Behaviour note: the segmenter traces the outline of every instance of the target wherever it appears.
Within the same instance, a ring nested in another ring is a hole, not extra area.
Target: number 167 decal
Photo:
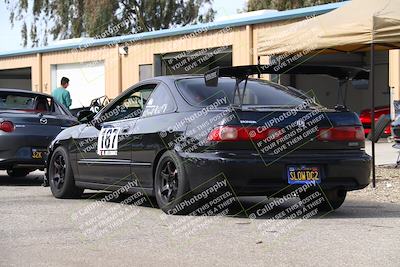
[[[102,128],[99,135],[98,139],[97,148],[97,154],[101,156],[110,155],[110,156],[115,155],[117,155],[118,151],[118,137],[120,129],[121,128]]]

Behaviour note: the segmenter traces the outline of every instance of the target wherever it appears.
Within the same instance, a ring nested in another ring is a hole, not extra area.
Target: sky
[[[21,39],[20,35],[21,23],[16,23],[14,27],[15,28],[11,28],[11,24],[9,20],[9,12],[6,8],[5,2],[0,0],[0,15],[0,24],[0,51],[17,50],[23,48],[21,44]],[[225,16],[227,16],[236,14],[238,9],[241,9],[245,6],[246,0],[214,0],[213,8],[217,11],[216,19]],[[50,41],[53,38],[49,38]]]

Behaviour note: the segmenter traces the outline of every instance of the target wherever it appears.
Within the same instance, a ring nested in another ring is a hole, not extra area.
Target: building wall
[[[0,58],[0,70],[23,68],[30,67],[31,69],[31,87],[33,91],[40,91],[40,87],[41,81],[40,82],[41,74],[41,69],[39,64],[38,63],[38,56],[36,55],[28,55],[24,56],[20,56],[7,58]]]
[[[139,65],[148,64],[154,64],[154,56],[161,54],[208,48],[215,47],[232,46],[232,59],[233,65],[257,64],[257,51],[254,47],[257,43],[259,31],[267,31],[276,26],[286,24],[297,20],[286,20],[264,24],[250,25],[238,27],[226,28],[219,30],[208,30],[206,28],[198,33],[145,40],[138,39],[125,44],[113,45],[100,47],[76,49],[72,49],[41,54],[7,58],[0,58],[0,69],[27,67],[32,67],[32,90],[48,93],[58,84],[52,84],[52,75],[51,71],[53,65],[97,61],[105,61],[105,83],[106,93],[110,98],[114,98],[123,91],[139,81]],[[118,50],[120,46],[125,46],[126,44],[129,48],[128,55],[120,55]],[[269,58],[263,57],[262,62],[267,62]]]
[[[300,20],[296,19],[276,22],[243,26],[210,31],[205,28],[202,32],[185,35],[167,37],[144,40],[137,40],[124,44],[90,48],[76,49],[7,58],[0,58],[0,69],[9,69],[27,67],[31,67],[32,73],[31,85],[33,91],[41,91],[50,94],[52,89],[57,86],[52,79],[52,66],[59,64],[79,63],[97,61],[104,61],[105,69],[105,83],[106,93],[110,98],[114,98],[124,90],[139,81],[139,65],[148,64],[154,64],[154,55],[214,47],[232,46],[232,59],[233,65],[257,64],[257,44],[260,33],[270,32],[272,34],[276,34],[276,27],[282,25]],[[390,62],[389,81],[394,99],[400,99],[400,54],[398,50],[390,53]],[[127,55],[120,55],[118,48],[127,45],[129,50]],[[269,63],[269,57],[261,57],[261,64]],[[270,78],[267,74],[264,78]],[[369,102],[366,98],[363,102]],[[381,67],[377,67],[378,72]]]
[[[237,65],[252,64],[252,51],[253,33],[252,26],[244,26],[242,27],[227,28],[222,30],[207,31],[196,35],[178,36],[169,37],[145,40],[138,40],[128,43],[129,50],[128,55],[120,55],[118,49],[118,45],[89,48],[75,49],[53,52],[35,55],[23,56],[8,58],[0,58],[0,69],[9,69],[27,67],[32,67],[32,90],[49,93],[58,84],[52,84],[52,66],[59,64],[79,63],[97,61],[105,61],[105,81],[106,93],[109,97],[114,98],[123,90],[129,87],[139,81],[139,65],[146,64],[153,64],[154,59],[154,55],[213,47],[226,46],[232,46],[233,61],[233,65]]]
[[[393,104],[393,101],[399,101],[400,99],[400,51],[399,49],[397,50],[391,50],[389,53],[389,84],[391,95],[391,113],[392,119],[395,119],[395,113],[396,115],[395,109]]]
[[[251,53],[249,43],[251,36],[251,26],[243,27],[227,28],[223,33],[222,30],[209,31],[194,35],[178,36],[154,39],[146,40],[139,40],[129,45],[129,50],[128,55],[122,57],[122,88],[127,88],[131,85],[139,81],[139,65],[146,64],[153,64],[154,59],[154,55],[200,49],[214,47],[232,46],[233,60],[233,65],[251,64]]]

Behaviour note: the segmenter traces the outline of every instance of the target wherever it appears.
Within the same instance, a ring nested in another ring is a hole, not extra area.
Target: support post
[[[117,44],[116,43],[116,47],[117,65],[117,86],[118,94],[121,94],[123,90],[122,87],[122,56],[119,51],[120,46]]]
[[[43,75],[42,72],[42,55],[41,53],[37,53],[36,56],[36,63],[35,67],[37,68],[36,76],[37,75],[36,79],[37,79],[35,84],[32,86],[32,90],[38,92],[42,92],[40,93],[46,92],[43,87],[42,80]],[[32,81],[33,84],[35,82],[35,78],[33,77],[31,77]],[[31,76],[32,76],[33,73],[31,68],[31,70]],[[51,88],[49,92],[51,95]]]
[[[373,43],[371,43],[370,50],[370,74],[371,94],[371,137],[372,143],[371,141],[372,149],[372,184],[374,189],[376,186],[376,182],[375,163],[375,141],[374,143],[375,135],[375,96],[374,75],[375,64],[374,55],[374,48],[375,48]]]

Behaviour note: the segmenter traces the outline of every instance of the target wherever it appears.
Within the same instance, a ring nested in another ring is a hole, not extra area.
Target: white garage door
[[[70,92],[72,100],[72,106],[69,108],[78,108],[84,106],[89,106],[92,99],[106,95],[105,94],[105,89],[104,62],[85,62],[87,63],[67,64],[54,65],[53,70],[53,79],[52,86],[53,90],[60,86],[61,77],[66,77],[70,79],[68,90]]]

